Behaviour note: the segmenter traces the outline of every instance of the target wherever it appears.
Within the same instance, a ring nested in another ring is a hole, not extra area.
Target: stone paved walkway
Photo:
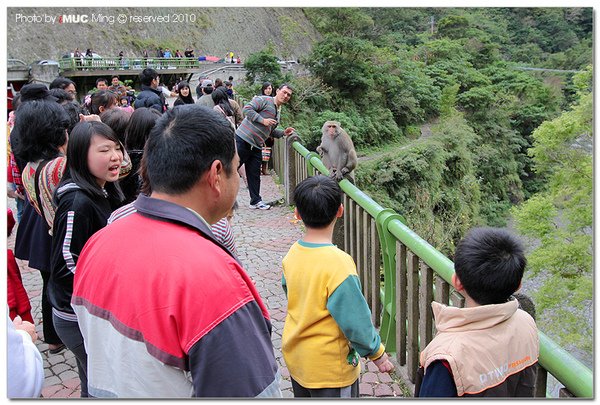
[[[289,207],[281,205],[273,207],[267,211],[249,209],[249,198],[247,189],[242,181],[238,198],[239,207],[234,218],[234,229],[239,257],[248,273],[255,283],[271,315],[273,328],[272,339],[277,359],[283,378],[281,387],[284,397],[293,397],[289,374],[281,353],[281,336],[286,313],[287,301],[281,286],[281,261],[291,245],[302,236],[301,225],[294,220],[292,211]],[[36,343],[43,356],[46,379],[42,393],[43,398],[64,398],[80,396],[80,388],[74,355],[68,349],[57,355],[50,355],[47,350],[47,345],[40,340]],[[360,383],[360,396],[365,397],[393,397],[402,396],[402,391],[395,375],[380,373],[372,362],[362,360],[362,371]],[[18,261],[26,288],[32,305],[32,314],[36,322],[38,335],[42,338],[41,311],[40,297],[42,282],[39,272],[27,267],[26,262]],[[281,198],[282,194],[271,176],[262,176],[261,194],[264,201],[272,201]],[[9,248],[13,248],[15,231],[9,241]],[[14,205],[9,200],[9,206],[16,212]]]

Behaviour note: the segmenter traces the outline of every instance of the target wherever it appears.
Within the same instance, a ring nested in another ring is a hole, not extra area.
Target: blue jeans
[[[82,335],[77,322],[69,321],[60,318],[53,314],[53,320],[54,326],[58,335],[67,348],[73,352],[77,360],[78,372],[81,384],[81,397],[88,397],[87,366],[87,356]]]

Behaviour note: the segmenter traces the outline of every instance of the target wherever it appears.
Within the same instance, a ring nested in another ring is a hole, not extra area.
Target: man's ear
[[[297,208],[295,208],[294,211],[294,218],[297,220],[301,220],[301,217],[299,213]]]
[[[336,218],[342,218],[344,213],[344,207],[341,203],[336,214]]]
[[[217,188],[220,192],[220,182],[221,178],[224,174],[224,168],[220,160],[214,160],[206,173],[206,180],[208,184],[211,188]]]
[[[452,277],[452,284],[456,290],[457,291],[459,292],[464,290],[464,285],[463,287],[462,283],[456,274],[455,272]]]

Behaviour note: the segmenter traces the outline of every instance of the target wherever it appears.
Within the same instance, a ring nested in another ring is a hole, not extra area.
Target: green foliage
[[[544,122],[533,133],[534,144],[530,151],[536,171],[545,174],[548,180],[546,189],[538,193],[513,211],[519,232],[539,240],[539,244],[528,256],[529,267],[534,274],[545,272],[550,275],[536,296],[540,310],[565,316],[565,323],[561,317],[561,328],[557,328],[548,320],[543,324],[560,338],[563,344],[571,343],[583,348],[591,346],[589,328],[581,326],[567,309],[581,311],[591,302],[592,296],[593,257],[592,246],[593,201],[592,190],[592,94],[586,92],[591,70],[587,70],[573,81],[581,87],[579,103],[553,120]]]
[[[453,39],[463,38],[466,32],[470,25],[469,20],[465,16],[459,15],[450,15],[443,18],[439,21],[437,26],[438,34],[443,37],[447,37]]]
[[[472,149],[476,138],[474,133],[460,114],[454,114],[443,123],[433,126],[431,138],[421,140],[400,149],[396,152],[381,159],[366,163],[357,170],[357,182],[360,187],[386,206],[389,206],[404,215],[412,229],[443,252],[449,255],[453,250],[455,244],[469,228],[479,223],[479,203],[480,197],[479,186],[474,174],[473,155]]]
[[[244,66],[247,71],[246,76],[246,80],[250,83],[261,83],[267,81],[273,83],[281,83],[283,80],[283,76],[272,46],[270,46],[265,49],[256,53],[249,55],[245,62]]]
[[[440,105],[440,113],[441,117],[446,117],[452,115],[455,111],[456,106],[457,102],[457,95],[459,88],[458,83],[453,85],[447,86],[442,90]]]
[[[347,37],[358,37],[373,29],[374,24],[374,20],[361,9],[355,8],[344,8],[336,7],[334,8],[309,8],[305,9],[305,13],[319,31],[324,34],[332,34]]]
[[[350,97],[356,100],[367,89],[373,87],[374,83],[373,73],[374,69],[371,58],[374,52],[374,46],[367,41],[353,38],[334,35],[330,35],[314,46],[312,52],[307,61],[307,65],[313,74],[322,79],[324,83],[340,90],[342,96]]]

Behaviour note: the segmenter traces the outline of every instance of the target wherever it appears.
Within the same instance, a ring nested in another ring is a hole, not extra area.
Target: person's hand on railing
[[[375,360],[373,360],[373,362],[378,368],[380,372],[384,372],[388,373],[394,369],[394,367],[387,354],[387,353],[384,352],[382,356]]]
[[[292,127],[288,127],[284,130],[284,134],[285,136],[289,136],[296,131],[295,130],[293,127]]]

